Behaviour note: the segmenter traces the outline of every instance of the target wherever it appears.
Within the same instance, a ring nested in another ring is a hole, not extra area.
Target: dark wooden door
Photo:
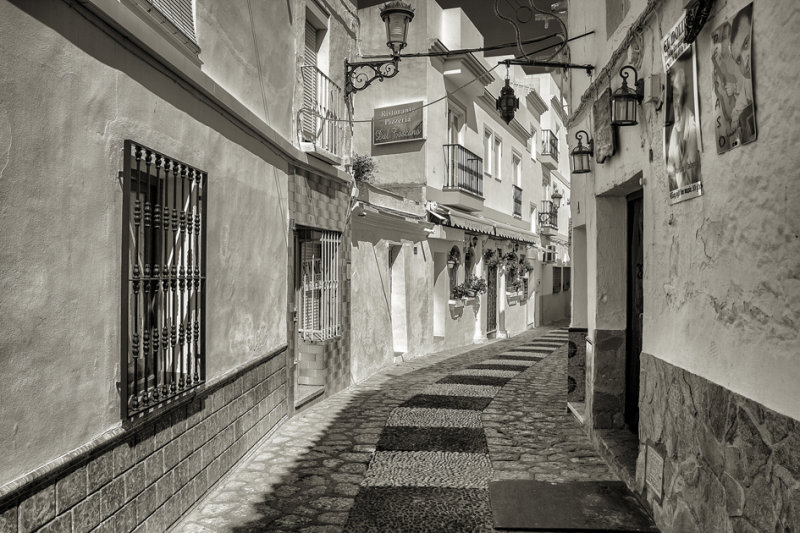
[[[497,266],[493,266],[488,268],[487,293],[487,334],[490,333],[495,332],[497,328]]]
[[[633,433],[638,433],[638,414],[640,356],[642,348],[643,310],[643,200],[641,191],[628,196],[628,284],[626,355],[626,381],[625,420],[628,427]]]

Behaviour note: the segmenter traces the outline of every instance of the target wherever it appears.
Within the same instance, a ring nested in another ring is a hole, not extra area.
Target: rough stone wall
[[[349,184],[296,169],[289,181],[289,206],[292,225],[341,232],[341,242],[339,250],[339,288],[342,335],[325,343],[326,371],[326,394],[331,394],[351,385],[350,366],[350,338],[351,334],[350,305],[350,280],[345,279],[350,259],[350,241],[351,229],[347,218],[349,210],[350,188]],[[290,315],[294,312],[296,301],[294,286],[294,239],[290,239],[288,258],[291,283],[289,287],[288,308]],[[296,323],[289,321],[288,341],[290,353],[294,354],[297,337]]]
[[[87,445],[73,453],[59,459],[60,463],[51,474],[34,473],[19,481],[21,489],[0,493],[0,533],[10,533],[38,531],[51,533],[96,531],[112,533],[133,530],[164,531],[199,499],[251,448],[287,414],[286,351],[281,352],[227,381],[210,393],[201,392],[193,401],[172,411],[167,415],[129,432],[119,431],[107,441]]]
[[[571,328],[569,330],[568,355],[568,389],[567,402],[584,402],[586,394],[586,335],[588,330],[585,328]]]
[[[647,444],[665,452],[662,502],[658,501],[648,487],[644,492],[658,526],[665,533],[714,533],[797,532],[800,527],[800,422],[780,414],[696,375],[665,362],[644,352],[641,358],[641,385],[639,430],[641,443],[637,467],[636,490],[644,490],[644,456]]]
[[[594,330],[592,355],[586,357],[592,360],[587,362],[587,372],[591,372],[588,379],[592,382],[591,391],[587,388],[587,395],[593,396],[587,413],[590,427],[600,429],[622,428],[624,424],[625,390],[625,363],[626,359],[625,340],[625,331],[617,330],[599,330]]]

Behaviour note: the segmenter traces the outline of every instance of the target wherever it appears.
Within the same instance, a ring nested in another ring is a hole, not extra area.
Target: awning
[[[502,237],[527,243],[535,244],[538,240],[535,234],[529,231],[500,222],[494,222],[497,237]]]
[[[494,235],[494,226],[492,222],[484,218],[466,213],[452,208],[448,208],[449,213],[446,220],[443,224],[458,228],[472,231],[489,235]]]

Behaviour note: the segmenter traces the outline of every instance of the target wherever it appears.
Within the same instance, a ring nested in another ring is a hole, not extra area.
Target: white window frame
[[[494,173],[493,175],[496,180],[502,181],[502,164],[503,144],[503,139],[496,134],[494,134],[494,140],[493,144],[494,150]]]
[[[517,151],[512,149],[512,177],[514,184],[522,190],[522,157]]]
[[[494,164],[494,158],[493,154],[494,144],[494,133],[489,128],[485,128],[483,141],[484,143],[484,175],[491,177]]]

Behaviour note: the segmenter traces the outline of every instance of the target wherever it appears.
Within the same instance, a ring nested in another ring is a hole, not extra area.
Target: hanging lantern
[[[401,50],[405,48],[407,44],[407,33],[409,24],[414,17],[414,11],[411,5],[401,1],[393,1],[385,4],[381,10],[381,17],[386,26],[387,40],[387,44],[392,50],[392,54],[396,59],[399,55]]]
[[[505,81],[505,85],[501,90],[500,97],[496,99],[496,109],[500,111],[501,117],[508,125],[514,117],[515,111],[519,109],[519,99],[515,96],[513,88],[510,87],[510,81],[508,76]]]
[[[620,75],[623,79],[621,87],[615,91],[612,96],[612,117],[611,124],[617,126],[637,125],[637,105],[643,100],[644,80],[639,80],[637,71],[634,67],[627,65],[620,70]],[[625,69],[633,70],[634,77],[634,85],[635,89],[630,88],[627,83],[628,74]]]
[[[593,154],[593,140],[589,139],[588,133],[583,130],[579,130],[575,136],[578,141],[577,147],[571,151],[572,165],[572,173],[575,174],[586,173],[590,172],[590,159]],[[581,140],[581,136],[584,136],[588,142],[588,146],[584,146]]]
[[[560,202],[563,197],[563,196],[558,189],[555,189],[551,196],[551,198],[553,202],[554,208],[556,208],[560,207]]]

